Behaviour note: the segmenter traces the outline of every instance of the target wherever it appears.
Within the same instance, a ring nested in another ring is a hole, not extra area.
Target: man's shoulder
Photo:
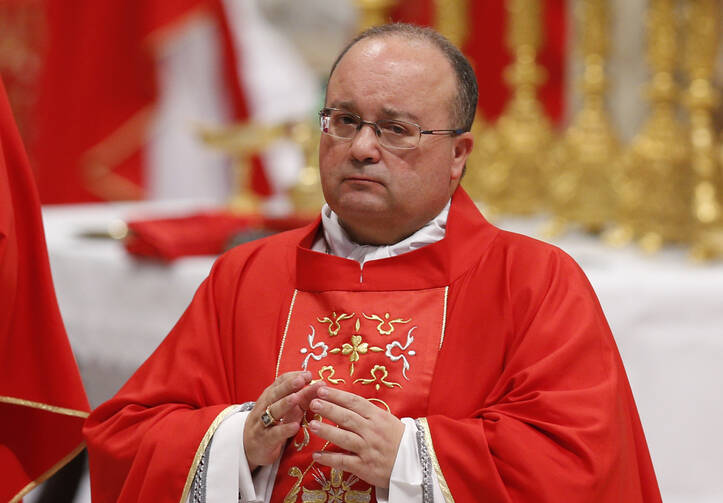
[[[214,265],[214,271],[216,275],[234,275],[253,267],[279,271],[286,270],[291,266],[297,245],[308,235],[311,230],[310,225],[279,233],[235,246],[218,257]]]
[[[567,253],[559,247],[544,241],[529,236],[498,228],[495,239],[491,248],[490,259],[501,261],[512,274],[516,271],[526,273],[534,271],[539,272],[547,271],[552,274],[558,274],[565,271],[576,274],[583,272],[576,261]]]

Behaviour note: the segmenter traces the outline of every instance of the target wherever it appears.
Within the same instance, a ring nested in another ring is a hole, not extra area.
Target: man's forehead
[[[384,103],[385,109],[378,111],[384,115],[395,116],[407,111],[407,107],[395,106],[396,102],[410,100],[420,93],[425,94],[427,99],[434,97],[443,98],[445,92],[454,93],[456,88],[453,71],[447,59],[438,48],[425,41],[392,36],[386,36],[363,40],[352,46],[340,61],[330,78],[327,90],[327,106],[352,109],[360,103],[353,103],[353,99],[360,100],[368,96],[388,93],[391,100]],[[351,89],[357,91],[358,96],[351,96],[346,93]]]

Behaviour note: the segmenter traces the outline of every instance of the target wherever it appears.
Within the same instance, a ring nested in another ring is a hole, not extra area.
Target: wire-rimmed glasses
[[[401,149],[412,149],[417,147],[422,134],[437,135],[457,135],[463,133],[464,129],[449,129],[423,130],[419,125],[404,121],[389,119],[383,119],[376,121],[365,121],[358,115],[345,110],[327,107],[320,110],[319,115],[321,132],[336,138],[347,140],[352,140],[365,124],[373,128],[380,144],[386,147]]]

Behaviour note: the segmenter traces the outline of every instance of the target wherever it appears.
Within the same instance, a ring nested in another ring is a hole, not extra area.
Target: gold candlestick
[[[692,254],[694,258],[705,259],[723,255],[723,216],[721,212],[721,192],[723,188],[719,152],[719,148],[713,123],[713,114],[719,103],[719,96],[713,84],[713,77],[715,69],[720,31],[720,3],[716,0],[690,0],[686,6],[686,35],[685,54],[686,72],[690,82],[684,100],[690,119],[690,135],[692,150],[692,159],[691,163],[695,179],[694,183],[692,207],[696,225]]]
[[[640,246],[647,252],[655,252],[666,242],[684,242],[690,240],[693,226],[691,207],[692,195],[692,176],[690,166],[688,135],[677,119],[677,103],[678,89],[674,79],[677,52],[676,41],[676,13],[674,0],[650,0],[648,11],[648,41],[647,54],[653,73],[648,89],[648,97],[651,104],[651,112],[642,130],[634,139],[621,161],[622,176],[615,186],[620,202],[618,218],[619,224],[615,231],[607,236],[610,243],[620,244],[633,235],[638,236]]]
[[[543,231],[547,236],[554,236],[562,233],[569,222],[580,223],[587,231],[598,232],[613,218],[614,195],[612,191],[611,174],[619,155],[619,140],[611,125],[605,104],[606,77],[605,68],[609,45],[609,4],[607,0],[585,0],[577,5],[580,30],[579,40],[583,55],[584,67],[581,83],[583,98],[582,107],[561,141],[552,150],[546,169],[550,183],[548,187],[550,208],[556,216]]]
[[[545,78],[544,69],[536,63],[536,55],[540,45],[541,33],[541,9],[539,0],[508,0],[507,5],[509,15],[508,44],[514,55],[514,62],[505,70],[505,79],[513,89],[513,95],[495,127],[481,143],[473,160],[479,165],[470,182],[479,188],[480,195],[492,212],[529,214],[540,209],[544,199],[545,185],[541,175],[542,153],[548,151],[553,139],[551,128],[537,97],[537,89]]]

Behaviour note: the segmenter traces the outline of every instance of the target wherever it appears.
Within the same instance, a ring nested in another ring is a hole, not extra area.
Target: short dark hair
[[[430,28],[404,23],[391,23],[372,27],[355,36],[341,52],[333,64],[329,76],[329,80],[338,64],[351,47],[361,40],[375,38],[398,36],[412,40],[420,40],[428,43],[440,50],[450,63],[456,75],[457,85],[457,94],[453,102],[452,118],[458,124],[454,125],[467,131],[471,129],[474,120],[478,98],[478,87],[476,77],[471,65],[467,59],[457,47],[441,34]]]

